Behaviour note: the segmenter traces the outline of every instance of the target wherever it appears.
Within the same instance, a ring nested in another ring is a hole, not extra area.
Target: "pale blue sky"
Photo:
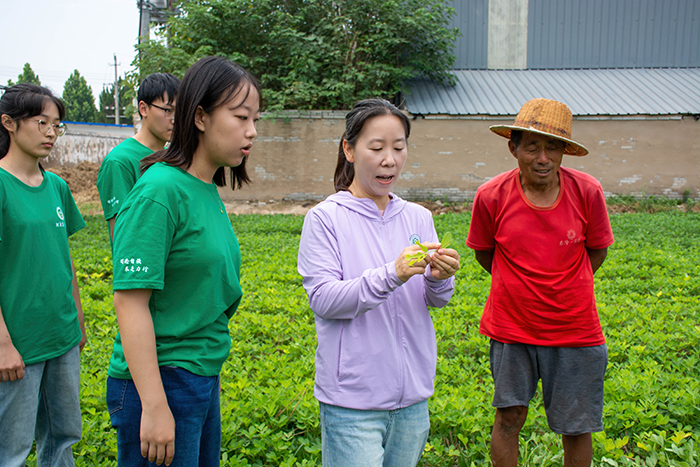
[[[25,62],[29,62],[43,84],[49,87],[60,97],[65,82],[74,69],[78,70],[92,88],[93,94],[97,97],[102,89],[103,85],[114,81],[113,54],[117,54],[120,76],[130,68],[135,55],[134,47],[138,34],[139,13],[136,0],[0,0],[0,84],[6,84],[8,79],[15,81]]]

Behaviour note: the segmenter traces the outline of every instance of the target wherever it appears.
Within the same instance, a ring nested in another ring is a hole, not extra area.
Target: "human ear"
[[[204,132],[205,130],[205,124],[204,119],[205,113],[202,107],[198,106],[195,112],[194,121],[195,125],[200,132]]]
[[[140,115],[142,119],[147,117],[149,108],[149,105],[147,104],[143,101],[139,101],[138,106],[138,110]]]
[[[351,163],[354,163],[354,149],[350,143],[345,139],[343,141],[343,150],[347,161]]]
[[[1,122],[3,126],[8,132],[12,131],[12,132],[16,131],[16,127],[15,123],[9,115],[5,114],[3,114],[1,118]]]
[[[517,159],[517,154],[516,152],[517,148],[515,144],[511,141],[509,139],[508,143],[508,147],[512,155]]]

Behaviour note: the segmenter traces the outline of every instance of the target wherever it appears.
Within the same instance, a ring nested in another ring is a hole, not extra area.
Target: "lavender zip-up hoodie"
[[[395,261],[404,249],[415,242],[438,242],[431,215],[427,209],[392,195],[383,216],[372,199],[355,197],[347,191],[341,191],[329,197],[310,211],[305,217],[298,257],[298,268],[315,317],[317,337],[315,397],[321,402],[342,407],[367,410],[390,410],[408,406],[426,399],[433,394],[436,363],[436,341],[435,332],[427,306],[441,307],[448,303],[454,290],[454,277],[441,281],[432,278],[429,268],[424,275],[415,275],[403,284],[396,274]]]

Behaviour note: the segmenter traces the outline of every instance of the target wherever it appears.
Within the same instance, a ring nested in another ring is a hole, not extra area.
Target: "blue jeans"
[[[361,410],[352,409],[320,403],[320,415],[322,438],[322,459],[323,467],[411,467],[416,465],[421,456],[427,441],[430,426],[428,404],[426,400],[404,408],[387,411]]]
[[[79,399],[80,375],[80,348],[76,346],[63,355],[43,362],[25,366],[25,374],[22,379],[14,381],[4,381],[0,383],[0,467],[24,467],[26,459],[31,450],[34,438],[37,445],[37,467],[54,467],[75,466],[71,446],[81,440],[82,426]]]
[[[170,409],[175,421],[175,454],[170,467],[207,467],[220,465],[221,428],[219,386],[219,376],[209,377],[199,376],[179,367],[160,367],[161,378]],[[118,466],[123,467],[146,466],[156,466],[141,455],[140,440],[141,402],[133,380],[125,380],[108,377],[106,397],[112,425],[117,430]]]

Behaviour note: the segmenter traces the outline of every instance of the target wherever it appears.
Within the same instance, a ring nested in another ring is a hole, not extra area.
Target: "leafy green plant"
[[[409,267],[423,260],[427,256],[429,252],[428,248],[419,242],[415,243],[420,247],[422,251],[414,254],[408,254],[404,257],[409,261]],[[447,232],[443,237],[441,244],[441,248],[448,248],[452,241],[452,236],[451,232]]]
[[[700,466],[700,356],[700,213],[670,212],[611,215],[616,242],[596,275],[596,298],[609,352],[604,413],[604,432],[594,435],[594,466]],[[241,245],[244,298],[230,325],[232,344],[231,355],[222,368],[222,466],[321,466],[318,404],[313,395],[316,340],[314,319],[295,264],[303,217],[248,215],[230,217]],[[480,318],[490,287],[490,277],[478,264],[462,239],[453,245],[463,259],[453,298],[445,308],[431,311],[439,347],[434,394],[430,399],[431,432],[420,466],[443,467],[489,465],[489,444],[494,412],[491,402],[493,388],[488,359],[488,339],[478,332]],[[84,422],[83,439],[74,448],[77,466],[116,466],[116,434],[111,427],[104,398],[106,375],[117,325],[112,304],[110,246],[104,219],[86,216],[87,228],[71,237],[72,254],[77,268],[89,339],[81,361],[81,402]],[[540,391],[533,400],[521,436],[520,464],[524,466],[561,466],[561,439],[549,431]],[[447,214],[434,216],[436,230],[454,233],[455,240],[467,238],[470,214]],[[33,454],[27,465],[36,465]]]

